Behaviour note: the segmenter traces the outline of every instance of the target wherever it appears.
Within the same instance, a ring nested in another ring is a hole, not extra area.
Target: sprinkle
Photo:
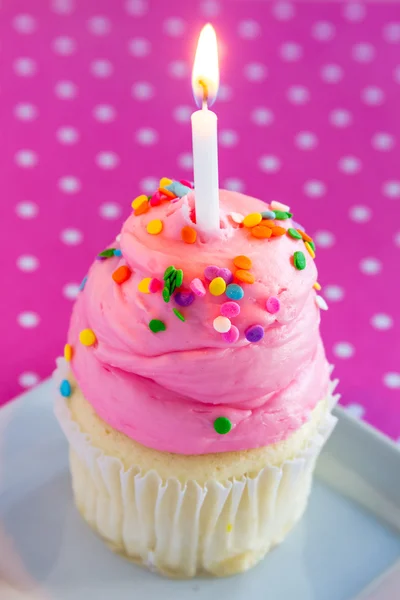
[[[177,293],[176,293],[174,297],[174,300],[178,306],[185,307],[189,306],[194,302],[195,298],[194,294],[190,291],[182,291]]]
[[[164,281],[173,273],[176,271],[175,267],[172,265],[165,270],[164,275],[163,277]]]
[[[219,296],[223,294],[225,292],[226,288],[226,283],[223,278],[219,277],[215,277],[210,283],[209,286],[209,290],[211,294],[215,296]]]
[[[297,230],[293,228],[289,228],[287,231],[287,234],[294,239],[302,239],[302,238],[301,234]]]
[[[61,382],[60,386],[59,391],[60,389],[60,394],[64,397],[69,397],[71,394],[71,386],[69,381],[65,379]]]
[[[150,205],[153,207],[160,205],[162,201],[165,196],[158,190],[157,190],[150,199]]]
[[[147,232],[152,235],[157,235],[162,232],[163,227],[163,223],[160,219],[156,219],[151,221],[147,224]]]
[[[322,296],[316,295],[315,297],[315,301],[318,307],[323,310],[328,310],[328,306],[325,300]]]
[[[164,322],[160,320],[156,319],[154,319],[150,321],[149,326],[150,330],[154,333],[157,333],[161,331],[165,331],[166,330],[166,326]]]
[[[282,227],[278,226],[276,226],[272,228],[272,237],[276,237],[281,236],[286,234],[286,229]]]
[[[248,271],[244,270],[237,270],[235,273],[235,278],[244,283],[252,284],[255,282],[255,278],[253,274]]]
[[[142,279],[139,283],[138,286],[138,288],[139,292],[147,294],[151,293],[149,287],[152,280],[150,277]]]
[[[159,185],[159,191],[161,192],[170,198],[175,198],[176,196],[173,192],[166,188],[168,187],[166,186],[170,186],[173,182],[174,181],[168,178],[164,177],[160,180]]]
[[[204,277],[209,281],[211,281],[217,277],[218,277],[219,267],[218,267],[214,265],[210,265],[205,268],[204,273]]]
[[[280,202],[276,201],[272,201],[270,204],[272,210],[276,211],[275,210],[287,212],[290,210],[290,207]]]
[[[79,333],[79,339],[81,343],[85,346],[91,346],[95,344],[97,340],[95,334],[91,329],[88,328],[83,330]]]
[[[232,424],[230,420],[228,418],[224,417],[218,417],[214,422],[214,429],[217,433],[222,435],[226,434],[230,432],[232,428]]]
[[[266,308],[269,313],[273,314],[277,313],[280,309],[280,302],[278,298],[272,296],[267,299],[266,304]]]
[[[305,246],[308,252],[313,259],[315,258],[315,252],[309,242],[305,242]]]
[[[306,261],[304,253],[300,251],[298,251],[294,253],[293,257],[294,265],[296,269],[301,270],[305,269],[306,265]]]
[[[221,334],[222,340],[229,344],[236,343],[239,338],[239,331],[237,327],[233,325],[232,325],[229,331],[225,333]]]
[[[178,269],[176,272],[176,279],[175,284],[176,288],[178,288],[182,286],[184,276],[183,271],[184,270]]]
[[[261,222],[262,218],[262,217],[261,213],[251,213],[245,217],[243,221],[243,225],[248,228],[251,228],[256,226]]]
[[[313,250],[315,254],[316,249],[315,248],[315,243],[312,241],[309,241],[305,243],[308,243]]]
[[[263,219],[275,219],[275,212],[271,210],[268,210],[263,212],[262,211],[261,215]]]
[[[221,315],[225,317],[232,318],[238,316],[240,313],[240,305],[236,302],[232,301],[228,301],[228,302],[223,303],[220,308]]]
[[[181,184],[186,186],[190,188],[191,189],[195,188],[194,187],[192,183],[187,180],[181,179],[180,182]]]
[[[103,251],[98,254],[98,257],[102,258],[106,258],[113,257],[114,255],[115,250],[114,248],[110,248]]]
[[[292,217],[292,215],[290,212],[282,211],[274,211],[275,213],[275,218],[278,220],[284,220],[288,219]]]
[[[121,285],[123,283],[129,279],[132,273],[129,267],[125,265],[122,265],[117,269],[113,272],[112,277],[115,282]]]
[[[161,178],[159,184],[159,188],[163,188],[169,185],[173,182],[173,180],[166,177],[162,177],[164,178]]]
[[[319,291],[323,288],[322,287],[318,282],[315,282],[313,286],[313,288],[317,290],[318,291]]]
[[[188,244],[194,244],[197,238],[197,234],[196,230],[189,226],[186,226],[182,228],[181,233],[181,237],[184,242]]]
[[[302,238],[305,242],[311,242],[313,241],[311,237],[303,231],[301,229],[297,229],[297,230],[300,234]]]
[[[140,195],[134,199],[132,203],[132,207],[135,213],[135,215],[139,215],[142,214],[147,211],[149,207],[149,203],[148,199],[146,195]]]
[[[222,277],[220,278],[224,279],[225,283],[228,284],[232,283],[233,279],[233,275],[231,271],[227,268],[220,268],[218,271],[217,277]]]
[[[156,278],[152,278],[149,285],[149,289],[148,287],[150,293],[155,293],[161,290],[163,286],[162,282]]]
[[[240,285],[232,283],[234,284],[229,284],[226,289],[226,296],[231,299],[234,300],[241,300],[244,296],[244,291],[243,289]]]
[[[172,295],[176,288],[176,283],[177,273],[175,270],[175,272],[171,274],[169,278],[165,281],[165,286],[168,290],[170,294],[171,295]]]
[[[243,223],[244,217],[242,214],[234,212],[233,212],[229,214],[230,217],[234,223],[239,224]]]
[[[267,219],[263,219],[260,224],[260,226],[264,227],[268,227],[272,229],[272,228],[276,226],[274,221],[272,220]]]
[[[271,228],[259,225],[251,229],[251,233],[253,237],[260,239],[266,239],[271,237],[272,233],[272,232]]]
[[[122,255],[122,251],[119,249],[114,249],[113,253],[115,257],[121,257]]]
[[[85,286],[88,279],[88,278],[87,274],[83,279],[80,285],[79,286],[79,291],[83,291]]]
[[[70,362],[72,358],[72,355],[73,351],[72,347],[68,342],[64,347],[64,359],[68,362]]]
[[[165,189],[171,192],[176,196],[180,198],[184,197],[185,196],[190,192],[191,192],[191,188],[177,181],[172,181],[172,183],[165,186]]]
[[[251,259],[244,255],[240,255],[236,257],[233,260],[234,265],[239,269],[241,269],[250,270],[252,267],[252,263]]]
[[[200,297],[204,297],[206,293],[206,290],[203,283],[202,282],[199,278],[194,278],[190,284],[190,288],[196,296]]]
[[[226,526],[226,532],[228,533],[232,532],[233,526],[231,523],[228,523]]]
[[[173,308],[173,312],[178,318],[179,319],[183,322],[185,322],[185,318],[184,316],[178,309],[174,308]]]
[[[170,300],[170,292],[168,288],[169,287],[164,287],[163,290],[162,295],[165,302],[168,303]]]
[[[231,322],[229,318],[224,316],[219,316],[215,318],[213,322],[213,326],[216,331],[220,333],[226,333],[230,330],[231,326]]]
[[[248,327],[245,332],[245,336],[248,341],[252,343],[254,343],[260,341],[264,336],[264,330],[262,326],[260,325],[255,325]]]

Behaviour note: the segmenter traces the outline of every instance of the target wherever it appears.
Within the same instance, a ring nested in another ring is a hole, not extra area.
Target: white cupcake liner
[[[55,407],[55,413],[69,442],[72,479],[76,503],[83,517],[114,549],[133,560],[170,576],[189,577],[204,572],[220,575],[227,575],[248,569],[261,559],[271,547],[280,542],[304,512],[310,490],[315,462],[323,445],[332,431],[337,420],[330,412],[340,396],[333,394],[338,381],[333,381],[329,390],[329,408],[307,446],[291,460],[286,460],[279,466],[265,465],[255,476],[221,482],[211,481],[201,485],[194,481],[183,483],[172,477],[163,481],[156,471],[141,472],[140,465],[134,465],[126,471],[118,458],[106,455],[92,444],[89,436],[83,433],[71,416],[67,401],[58,392]],[[58,359],[54,378],[57,383],[68,376],[68,364],[62,359]]]

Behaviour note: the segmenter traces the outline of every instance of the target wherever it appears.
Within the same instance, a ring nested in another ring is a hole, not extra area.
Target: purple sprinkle
[[[232,325],[229,331],[221,334],[222,339],[227,343],[231,344],[236,342],[238,340],[239,336],[239,331],[237,327],[233,325]]]
[[[225,281],[227,285],[233,282],[233,275],[231,271],[227,268],[220,268],[216,276],[219,277],[221,277]]]
[[[248,327],[245,332],[245,336],[248,341],[254,343],[260,341],[264,336],[264,330],[262,326],[260,325],[254,325],[249,327]]]
[[[190,306],[193,302],[195,298],[194,294],[190,291],[180,291],[175,294],[174,299],[175,303],[179,306],[181,307],[185,307]]]
[[[269,313],[274,314],[278,312],[280,308],[280,302],[278,298],[272,296],[266,300],[266,308]]]
[[[209,281],[211,281],[217,277],[220,270],[219,267],[218,267],[214,265],[210,265],[205,268],[204,273],[205,278]]]
[[[240,307],[238,303],[233,301],[229,301],[222,304],[220,309],[221,315],[226,317],[231,318],[238,316],[240,313]]]

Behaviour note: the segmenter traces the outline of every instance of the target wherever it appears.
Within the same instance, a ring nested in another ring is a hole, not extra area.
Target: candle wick
[[[204,80],[199,79],[198,82],[198,84],[202,87],[203,91],[203,95],[202,106],[203,110],[204,110],[208,109],[208,88],[206,82],[202,81]]]

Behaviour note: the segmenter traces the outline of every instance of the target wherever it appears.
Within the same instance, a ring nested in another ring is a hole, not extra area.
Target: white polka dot
[[[327,83],[338,83],[343,77],[343,68],[336,64],[327,64],[322,67],[320,72],[322,80]]]
[[[400,231],[394,235],[393,240],[395,245],[400,248]]]
[[[29,121],[33,120],[37,117],[38,113],[36,106],[28,103],[18,103],[14,108],[14,116],[20,120],[25,121]]]
[[[386,42],[391,43],[399,43],[400,41],[400,22],[392,22],[394,23],[389,23],[384,27],[383,32],[383,37]]]
[[[110,220],[119,218],[121,214],[121,206],[118,204],[112,202],[108,202],[101,205],[100,205],[99,209],[99,213],[102,218],[106,219],[110,219]]]
[[[129,15],[139,17],[145,15],[148,11],[148,7],[147,0],[125,0],[125,10]]]
[[[80,190],[81,186],[80,180],[73,176],[65,176],[60,178],[58,182],[58,186],[62,192],[71,194],[76,193]]]
[[[289,2],[283,0],[273,4],[272,9],[273,14],[276,19],[281,21],[285,21],[289,20],[293,18],[295,14],[295,9],[293,4]]]
[[[174,109],[173,114],[174,118],[177,122],[184,123],[190,123],[191,118],[191,114],[194,112],[193,107],[189,106],[179,106]]]
[[[358,62],[367,63],[372,61],[375,57],[375,48],[372,44],[368,43],[358,43],[353,46],[351,53],[353,60]]]
[[[61,36],[54,39],[52,45],[53,51],[57,54],[64,56],[68,56],[72,54],[76,51],[76,43],[74,39],[70,37],[66,36]]]
[[[375,275],[379,273],[381,271],[382,267],[381,263],[378,259],[370,257],[361,260],[360,265],[360,269],[363,274],[370,275]]]
[[[25,272],[29,272],[34,271],[38,268],[39,264],[39,260],[34,256],[30,255],[21,255],[17,260],[17,265],[20,270]]]
[[[36,29],[36,22],[35,18],[31,15],[27,14],[19,14],[14,17],[13,22],[14,29],[19,33],[24,34],[29,34],[33,33]]]
[[[275,118],[273,113],[270,109],[262,107],[258,107],[253,110],[251,114],[251,119],[256,125],[263,126],[268,126],[273,122]]]
[[[28,219],[36,217],[39,211],[39,207],[35,203],[27,201],[25,201],[17,204],[16,208],[16,212],[19,218]]]
[[[101,122],[110,122],[116,119],[116,111],[114,107],[110,105],[106,105],[98,105],[94,107],[93,111],[93,115],[95,119]]]
[[[362,419],[365,414],[365,408],[361,405],[357,403],[352,403],[345,406],[342,406],[346,413],[352,416],[353,418],[358,419]]]
[[[400,84],[400,65],[397,65],[393,71],[393,78],[396,83]]]
[[[159,179],[158,179],[154,177],[147,177],[141,180],[139,185],[142,192],[146,194],[154,194],[157,189],[158,189],[159,185]]]
[[[60,238],[63,243],[67,245],[76,245],[80,244],[83,240],[83,236],[82,232],[76,229],[71,228],[67,228],[62,231],[60,235]]]
[[[231,191],[241,192],[241,193],[245,191],[245,186],[244,182],[240,179],[236,178],[228,178],[224,180],[223,185],[224,188]]]
[[[104,78],[109,77],[113,72],[113,65],[109,60],[105,59],[97,59],[91,63],[90,68],[91,72],[95,77]]]
[[[101,168],[107,170],[113,169],[117,167],[119,163],[119,156],[115,152],[109,151],[104,151],[97,154],[95,160],[96,164]]]
[[[77,142],[79,138],[79,134],[78,130],[73,127],[69,126],[65,126],[58,129],[56,135],[58,141],[63,144],[69,145],[73,144]]]
[[[76,283],[69,283],[65,285],[64,286],[62,292],[64,297],[70,300],[75,300],[77,297],[79,293],[80,289],[80,285]]]
[[[393,136],[388,133],[380,132],[375,134],[372,138],[371,142],[372,146],[375,150],[382,151],[388,151],[393,148],[395,144],[395,140]]]
[[[261,156],[258,162],[259,166],[261,170],[269,173],[276,172],[280,169],[281,164],[279,158],[275,156],[271,155],[263,155],[265,156]]]
[[[362,21],[365,17],[366,12],[365,7],[362,2],[348,2],[343,5],[343,17],[347,20],[353,22],[358,22]]]
[[[362,90],[361,94],[361,98],[364,103],[371,106],[375,105],[379,105],[383,103],[385,99],[385,95],[382,89],[375,86],[368,86]]]
[[[138,100],[143,101],[148,100],[153,97],[154,93],[154,88],[150,83],[146,82],[137,82],[132,85],[131,92],[133,97]]]
[[[178,156],[177,163],[180,168],[187,170],[191,170],[193,167],[193,157],[192,153],[188,152],[187,153],[183,153]]]
[[[344,290],[341,286],[335,285],[327,285],[325,286],[324,286],[322,291],[324,296],[327,300],[335,302],[335,301],[339,301],[343,299],[345,294]]]
[[[35,327],[39,324],[40,320],[40,318],[38,314],[34,312],[28,311],[24,311],[17,316],[17,321],[20,326],[26,328],[31,328]]]
[[[38,383],[40,379],[38,375],[36,373],[32,372],[23,372],[18,378],[18,382],[21,387],[26,388],[32,387]]]
[[[158,132],[151,128],[145,127],[147,128],[142,128],[137,131],[135,135],[136,142],[141,145],[155,145],[158,141]]]
[[[245,65],[244,70],[244,75],[248,80],[252,82],[256,82],[261,81],[265,79],[267,75],[267,69],[264,64],[254,62],[249,64]]]
[[[71,14],[74,10],[74,4],[73,0],[52,0],[51,5],[52,11],[58,14],[64,15],[65,14]]]
[[[239,137],[236,131],[232,130],[221,130],[219,133],[219,144],[224,147],[231,147],[237,145],[238,141],[239,141]]]
[[[368,206],[360,205],[356,205],[351,207],[349,211],[349,216],[352,221],[359,223],[363,223],[367,222],[371,219],[372,215],[372,211]]]
[[[319,41],[329,41],[333,39],[335,35],[335,27],[332,23],[325,21],[319,21],[314,24],[312,28],[312,34],[315,39]]]
[[[206,17],[210,18],[211,17],[215,17],[219,14],[220,10],[220,6],[218,1],[216,0],[203,0],[200,5],[200,11],[203,16]]]
[[[344,109],[336,109],[330,112],[329,118],[330,122],[333,126],[342,128],[347,126],[351,124],[352,120],[352,116],[350,112]]]
[[[289,62],[293,62],[297,61],[301,59],[303,54],[303,50],[301,46],[294,42],[285,42],[280,46],[279,53],[282,60]]]
[[[331,248],[335,243],[336,242],[334,234],[332,232],[324,230],[319,230],[314,234],[313,239],[318,248]]]
[[[257,38],[261,33],[261,29],[260,25],[257,21],[250,19],[245,19],[247,20],[240,21],[238,27],[238,31],[239,37],[243,38],[248,40]]]
[[[145,38],[138,37],[133,39],[129,40],[128,44],[128,48],[129,52],[132,56],[140,58],[149,55],[151,51],[151,44],[149,40]]]
[[[171,77],[178,78],[186,78],[189,74],[189,69],[188,65],[185,61],[181,60],[177,60],[170,62],[168,65],[168,73]]]
[[[38,160],[38,156],[35,152],[31,150],[24,149],[19,151],[15,154],[15,161],[17,165],[24,168],[28,168],[33,167],[37,164]]]
[[[354,346],[348,342],[337,342],[333,347],[333,352],[336,357],[341,358],[349,358],[353,356],[354,354]]]
[[[320,181],[316,180],[310,180],[306,182],[305,183],[303,189],[305,194],[310,197],[321,197],[325,195],[326,191],[326,187],[324,183]]]
[[[99,16],[94,16],[89,19],[87,24],[90,33],[94,35],[102,36],[107,34],[110,32],[111,26],[110,20],[107,17],[98,15]]]
[[[354,174],[358,173],[361,169],[362,165],[360,160],[356,157],[352,156],[345,156],[340,159],[338,163],[338,167],[341,172],[348,174]]]
[[[318,140],[315,134],[311,132],[307,131],[303,131],[298,133],[295,137],[295,143],[297,147],[303,150],[309,150],[314,148],[318,145]]]
[[[218,101],[222,102],[231,100],[233,95],[233,93],[232,89],[229,85],[225,84],[220,84],[218,92]]]
[[[303,86],[296,85],[289,88],[287,93],[287,97],[290,102],[294,104],[306,104],[309,100],[310,94],[307,88]]]
[[[389,180],[391,181],[387,181],[383,184],[382,191],[383,195],[390,198],[400,198],[400,181],[396,180]]]
[[[185,32],[186,28],[186,23],[182,18],[178,17],[170,17],[164,21],[163,25],[163,29],[165,33],[169,36],[174,37],[178,37],[182,36]]]
[[[383,375],[383,382],[385,386],[391,389],[396,389],[400,388],[400,373],[392,372],[390,372]]]
[[[54,89],[55,93],[59,98],[64,99],[71,99],[77,96],[77,86],[73,82],[69,81],[61,81],[56,84]]]
[[[386,314],[380,313],[373,315],[370,321],[371,324],[373,328],[380,330],[386,330],[390,329],[393,325],[393,321],[392,317]]]
[[[31,58],[26,57],[22,57],[15,60],[13,64],[14,69],[15,73],[19,76],[26,77],[32,76],[36,73],[37,69],[37,65],[35,61]]]

